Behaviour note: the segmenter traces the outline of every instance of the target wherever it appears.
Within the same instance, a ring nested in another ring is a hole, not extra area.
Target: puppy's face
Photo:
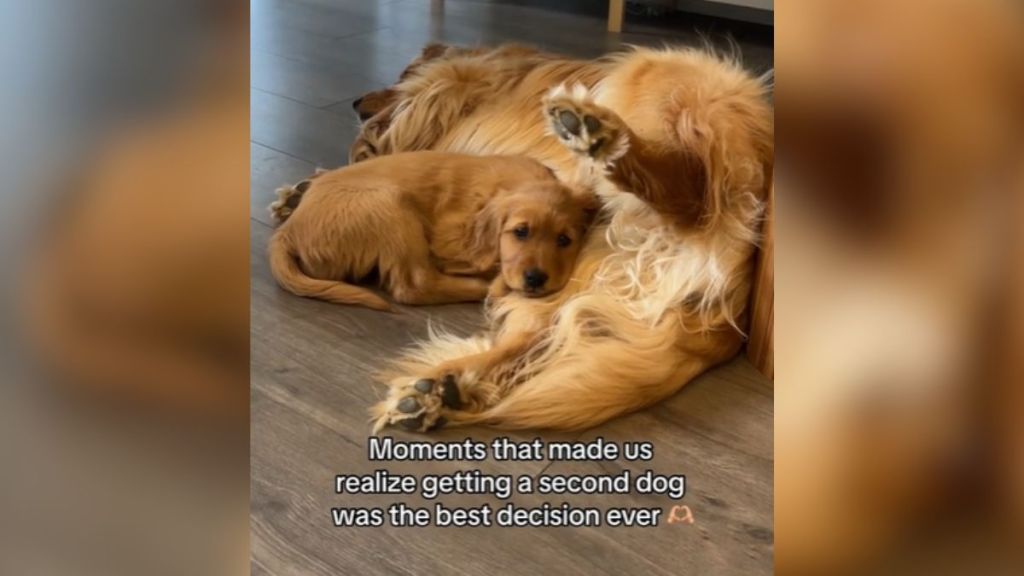
[[[499,247],[502,279],[509,288],[531,297],[546,295],[562,289],[570,278],[586,232],[596,210],[594,201],[575,197],[569,189],[557,183],[545,182],[527,185],[506,195],[501,202],[501,223]]]

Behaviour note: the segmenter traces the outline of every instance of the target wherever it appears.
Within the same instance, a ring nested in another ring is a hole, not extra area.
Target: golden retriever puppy
[[[282,287],[298,295],[387,311],[392,305],[367,288],[348,283],[378,272],[383,286],[398,303],[420,305],[483,300],[489,293],[497,297],[515,291],[538,298],[561,289],[569,278],[592,213],[588,194],[577,194],[554,178],[552,172],[537,162],[521,157],[479,157],[437,152],[417,152],[386,157],[327,172],[282,190],[270,210],[284,221],[270,241],[270,270]]]
[[[734,356],[742,344],[758,230],[773,163],[773,116],[767,100],[768,77],[755,78],[734,61],[696,49],[639,49],[589,62],[518,52],[496,65],[492,53],[445,56],[424,63],[394,89],[398,99],[368,123],[357,141],[359,154],[429,149],[463,153],[527,155],[549,166],[566,182],[592,174],[605,212],[583,246],[567,288],[544,298],[523,298],[515,294],[494,303],[489,332],[465,339],[440,335],[401,358],[387,377],[389,396],[372,409],[377,429],[394,424],[414,430],[430,430],[442,423],[483,423],[504,428],[586,428],[665,398],[707,369]]]

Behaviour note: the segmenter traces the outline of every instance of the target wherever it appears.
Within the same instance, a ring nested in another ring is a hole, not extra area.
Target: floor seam
[[[322,108],[295,98],[277,93],[272,91],[250,85],[250,90],[257,91],[272,96],[284,99],[289,101],[309,108],[313,110],[322,110]]]
[[[309,164],[315,168],[319,163],[295,155],[279,149],[259,141],[255,139],[250,139],[250,142],[273,151],[284,155],[296,160]]]

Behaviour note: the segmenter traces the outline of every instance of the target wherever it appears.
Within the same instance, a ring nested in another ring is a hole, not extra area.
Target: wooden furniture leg
[[[621,32],[622,28],[625,5],[625,0],[609,0],[608,32]]]

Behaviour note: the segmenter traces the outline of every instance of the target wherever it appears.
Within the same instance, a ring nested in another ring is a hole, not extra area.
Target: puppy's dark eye
[[[514,228],[513,233],[515,237],[521,240],[525,240],[529,235],[529,227],[525,223]]]
[[[560,234],[557,238],[557,245],[560,247],[568,247],[572,243],[572,239],[568,237],[568,236],[564,234]]]

